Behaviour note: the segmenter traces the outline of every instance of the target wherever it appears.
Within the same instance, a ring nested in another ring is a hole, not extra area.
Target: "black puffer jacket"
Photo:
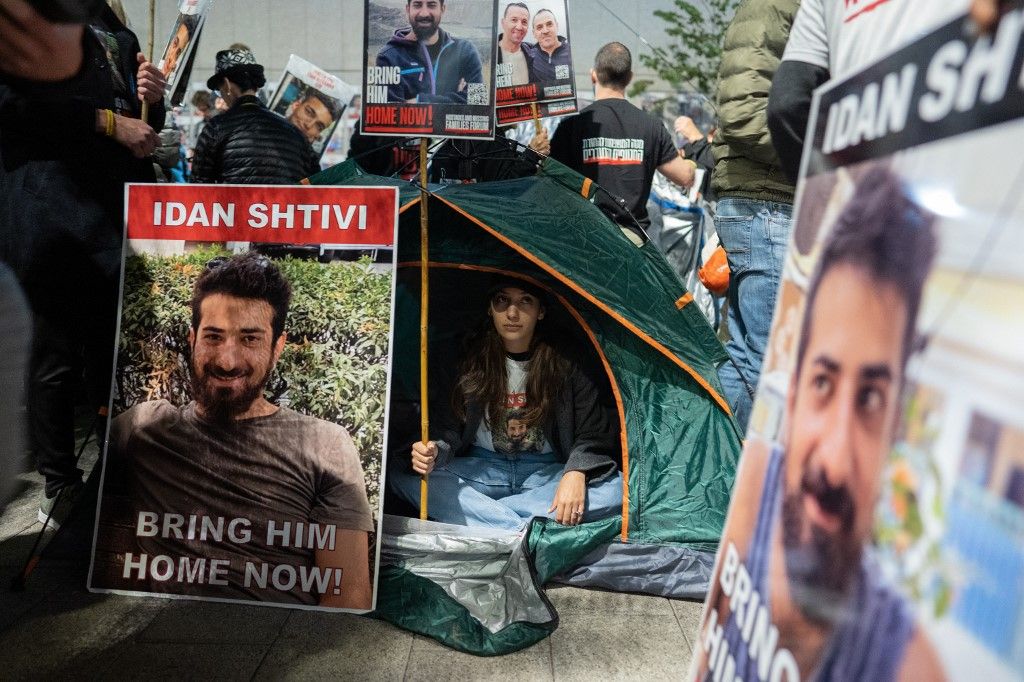
[[[288,184],[295,183],[319,171],[318,160],[310,144],[294,125],[270,111],[253,95],[242,95],[228,111],[209,120],[200,135],[194,154],[191,181],[198,183]]]

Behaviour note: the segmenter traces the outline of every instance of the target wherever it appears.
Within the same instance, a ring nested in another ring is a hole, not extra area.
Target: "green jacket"
[[[773,146],[767,124],[767,106],[772,79],[780,63],[800,0],[742,0],[725,34],[717,95],[719,126],[714,139],[713,151],[716,162],[712,177],[712,188],[719,198],[740,197],[766,201],[793,202],[795,188],[785,175]]]

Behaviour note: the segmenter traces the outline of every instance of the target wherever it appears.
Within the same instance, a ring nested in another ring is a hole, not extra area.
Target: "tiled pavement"
[[[30,487],[0,516],[0,680],[53,678],[244,679],[315,678],[376,680],[495,679],[508,680],[681,679],[689,662],[700,610],[700,603],[557,586],[547,592],[561,618],[554,635],[526,650],[502,657],[484,658],[464,654],[372,618],[254,606],[89,594],[84,588],[86,568],[81,561],[44,559],[33,573],[24,592],[11,592],[7,586],[21,565],[39,526],[34,520],[39,486],[37,476],[25,475]]]

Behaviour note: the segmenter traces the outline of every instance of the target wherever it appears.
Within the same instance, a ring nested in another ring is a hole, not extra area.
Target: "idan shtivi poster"
[[[816,93],[797,198],[796,219],[758,393],[700,630],[689,680],[1020,680],[1024,667],[1024,344],[1024,165],[1018,152],[1024,139],[1023,14],[1019,5],[1004,17],[994,38],[973,38],[964,18],[953,21],[869,68]]]
[[[131,185],[126,188],[126,247],[113,397],[89,583],[91,590],[369,612],[375,600],[387,392],[390,356],[397,193],[393,188]],[[375,262],[344,260],[351,248],[393,255]]]

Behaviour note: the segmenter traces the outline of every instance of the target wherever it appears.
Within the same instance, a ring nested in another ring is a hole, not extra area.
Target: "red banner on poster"
[[[133,185],[128,185],[126,205],[127,239],[177,239],[189,241],[214,242],[232,241],[292,244],[341,244],[380,248],[394,247],[397,204],[397,189],[388,187],[210,185]]]

